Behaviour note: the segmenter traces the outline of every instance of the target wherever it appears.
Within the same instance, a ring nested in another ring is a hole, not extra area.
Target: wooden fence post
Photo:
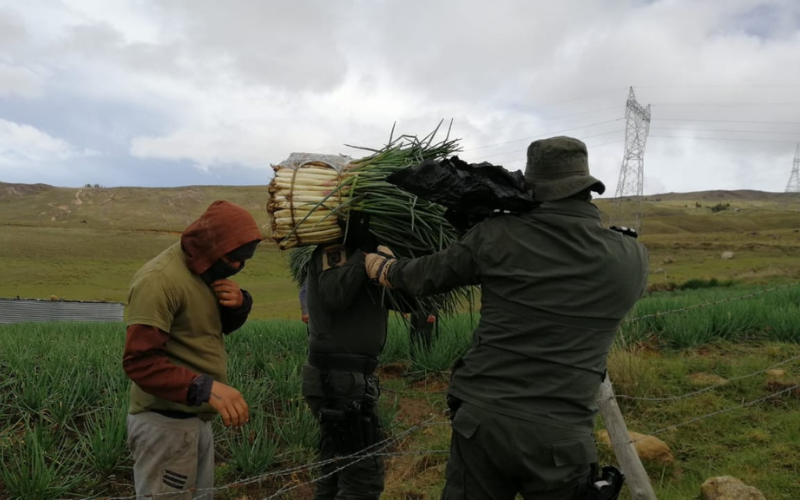
[[[622,472],[626,477],[626,484],[630,491],[632,500],[657,500],[652,485],[632,442],[625,422],[615,398],[612,385],[610,379],[606,376],[598,391],[597,398],[598,407],[609,434],[609,438]]]

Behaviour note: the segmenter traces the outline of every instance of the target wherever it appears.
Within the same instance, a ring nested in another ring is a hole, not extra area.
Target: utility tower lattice
[[[800,143],[798,143],[795,156],[794,158],[793,167],[789,180],[787,184],[785,192],[790,193],[800,193]]]
[[[625,151],[615,195],[615,204],[612,219],[612,224],[629,226],[639,231],[641,227],[643,186],[644,154],[651,118],[650,105],[643,107],[636,99],[633,88],[631,86],[626,104],[626,128]],[[628,197],[637,197],[634,208],[623,215],[621,203]]]

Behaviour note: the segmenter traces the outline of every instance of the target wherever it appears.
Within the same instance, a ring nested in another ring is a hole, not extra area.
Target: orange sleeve
[[[173,364],[165,354],[163,350],[169,338],[169,334],[155,327],[138,324],[133,324],[127,328],[125,345],[123,357],[123,367],[128,377],[144,391],[162,399],[187,405],[187,397],[189,386],[198,374],[184,367]]]

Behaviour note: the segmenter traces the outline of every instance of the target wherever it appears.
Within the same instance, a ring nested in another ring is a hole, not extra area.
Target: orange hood
[[[263,239],[261,232],[253,216],[244,208],[236,204],[226,201],[215,201],[207,208],[205,212],[181,234],[181,246],[187,258],[187,265],[193,273],[199,275],[205,272],[217,261],[226,254],[245,244]]]

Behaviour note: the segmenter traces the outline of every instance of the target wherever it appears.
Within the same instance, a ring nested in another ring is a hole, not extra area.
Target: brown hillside
[[[268,199],[267,186],[192,186],[172,188],[65,188],[42,185],[0,184],[0,267],[6,271],[0,283],[0,296],[41,298],[53,295],[69,300],[125,300],[129,280],[141,265],[177,240],[177,235],[214,200],[226,199],[242,205],[252,212],[267,238],[238,282],[259,299],[252,315],[261,318],[296,318],[299,314],[296,288],[290,278],[285,255],[271,242],[266,207]],[[667,286],[696,278],[725,280],[762,284],[800,280],[800,196],[750,191],[715,191],[647,196],[641,200],[643,215],[640,240],[649,248],[652,287]],[[612,199],[597,199],[605,224],[609,224],[618,203]],[[619,202],[623,218],[632,216],[640,203],[626,199]],[[726,252],[734,252],[734,259],[720,258]]]
[[[144,188],[128,187],[106,188],[101,187],[65,188],[42,185],[0,184],[0,224],[24,226],[67,227],[82,227],[171,231],[181,231],[215,200],[224,199],[240,204],[250,210],[262,226],[267,223],[266,206],[268,195],[266,186],[192,186],[172,188]]]
[[[266,206],[268,195],[266,186],[190,186],[170,188],[104,187],[64,188],[40,184],[14,184],[0,183],[0,224],[7,225],[45,227],[143,230],[173,232],[180,231],[200,214],[213,200],[226,199],[250,209],[266,233],[268,229]],[[791,193],[774,193],[749,190],[723,191],[718,190],[687,193],[667,193],[642,197],[643,220],[642,233],[647,235],[684,233],[737,232],[764,230],[791,230],[800,228],[800,195]],[[605,198],[595,200],[606,222],[610,224],[617,200]],[[638,205],[636,198],[626,198],[620,203],[625,221]],[[725,207],[721,212],[712,210],[719,203]]]
[[[0,182],[0,201],[10,198],[33,194],[37,193],[44,190],[53,189],[53,186],[45,184],[20,184]]]

